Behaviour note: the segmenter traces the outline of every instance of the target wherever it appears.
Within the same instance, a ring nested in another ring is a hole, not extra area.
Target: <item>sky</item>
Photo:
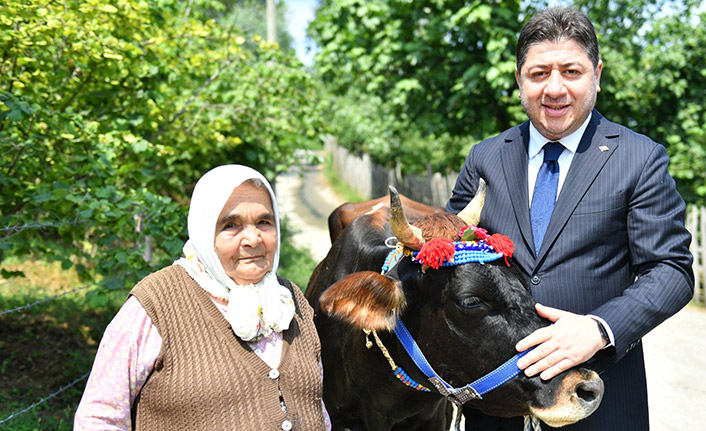
[[[284,0],[288,11],[288,30],[294,40],[296,52],[298,57],[305,65],[309,65],[313,64],[313,58],[314,52],[312,48],[307,54],[307,47],[315,48],[312,40],[307,40],[305,32],[309,23],[314,17],[315,8],[318,4],[318,0]]]

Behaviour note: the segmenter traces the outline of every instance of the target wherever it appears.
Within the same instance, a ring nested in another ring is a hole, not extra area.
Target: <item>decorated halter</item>
[[[499,234],[488,235],[485,229],[471,225],[461,229],[459,236],[462,240],[456,241],[440,238],[433,239],[425,243],[419,251],[410,250],[399,243],[388,255],[382,268],[382,274],[387,273],[403,256],[410,256],[414,262],[422,264],[424,269],[429,268],[438,269],[442,267],[452,266],[475,262],[481,264],[503,258],[505,259],[505,263],[509,266],[508,258],[511,258],[514,251],[514,245],[509,237]]]
[[[425,243],[419,251],[413,251],[398,243],[388,255],[382,268],[382,274],[388,273],[404,256],[410,256],[413,261],[423,265],[423,270],[429,268],[438,269],[442,267],[458,265],[474,262],[482,264],[503,258],[509,267],[508,258],[512,257],[514,245],[508,237],[500,234],[488,235],[485,229],[471,225],[462,229],[459,235],[461,241],[453,241],[445,239],[433,239]],[[470,400],[481,399],[484,394],[500,386],[521,373],[516,364],[529,350],[519,353],[499,367],[474,382],[459,388],[455,388],[443,380],[433,369],[400,318],[398,318],[395,326],[394,333],[415,364],[425,375],[440,394],[446,397],[458,406]],[[406,385],[420,391],[429,392],[428,388],[415,381],[403,370],[395,364],[374,330],[366,331],[366,348],[372,347],[372,343],[367,340],[367,336],[372,332],[375,338],[376,343],[388,360],[396,377]]]

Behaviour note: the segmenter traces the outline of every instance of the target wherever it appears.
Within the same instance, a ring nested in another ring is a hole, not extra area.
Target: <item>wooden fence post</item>
[[[696,302],[702,305],[706,305],[706,270],[705,266],[706,256],[706,207],[702,206],[698,209],[700,214],[698,228],[694,233],[693,242],[701,245],[695,249],[694,258],[699,254],[699,265],[694,267],[694,278],[696,278],[698,272],[700,291],[700,295],[696,293],[696,288],[694,288],[694,295]]]
[[[693,301],[700,305],[706,305],[706,270],[705,266],[706,254],[706,207],[700,206],[692,205],[687,213],[686,222],[687,230],[692,234],[692,241],[690,246],[690,250],[693,256],[694,290]]]
[[[698,297],[700,287],[699,264],[699,256],[697,252],[698,248],[698,238],[697,233],[698,207],[692,205],[687,212],[686,219],[686,227],[692,236],[692,240],[690,246],[690,251],[693,257],[693,262],[692,266],[694,274],[695,283],[694,284],[694,298]]]
[[[687,212],[686,223],[686,227],[693,237],[690,246],[690,251],[693,257],[693,262],[692,266],[694,274],[695,283],[694,284],[694,300],[700,297],[700,283],[701,279],[700,274],[700,262],[698,250],[699,249],[698,242],[698,222],[699,208],[695,205],[690,207],[689,211]]]

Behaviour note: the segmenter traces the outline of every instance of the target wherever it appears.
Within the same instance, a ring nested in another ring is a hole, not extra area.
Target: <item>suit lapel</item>
[[[529,122],[525,122],[506,136],[501,153],[503,171],[516,221],[525,244],[524,252],[516,246],[516,253],[523,253],[529,251],[530,255],[527,260],[531,262],[534,257],[532,231],[530,221],[527,176],[529,129]]]
[[[558,198],[543,241],[537,260],[537,265],[541,262],[567,223],[569,218],[586,192],[593,183],[607,161],[618,146],[618,141],[613,138],[619,135],[617,128],[603,118],[595,109],[591,120],[581,140]]]

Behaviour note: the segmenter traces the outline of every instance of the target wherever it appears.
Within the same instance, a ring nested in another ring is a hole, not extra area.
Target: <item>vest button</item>
[[[541,280],[542,279],[538,276],[536,275],[532,277],[531,280],[530,280],[532,284],[536,285],[540,284]]]
[[[283,430],[287,431],[292,430],[292,424],[290,421],[286,420],[282,422],[281,426],[282,430]]]
[[[273,380],[278,378],[280,374],[278,370],[277,369],[273,369],[268,373],[268,377]]]

